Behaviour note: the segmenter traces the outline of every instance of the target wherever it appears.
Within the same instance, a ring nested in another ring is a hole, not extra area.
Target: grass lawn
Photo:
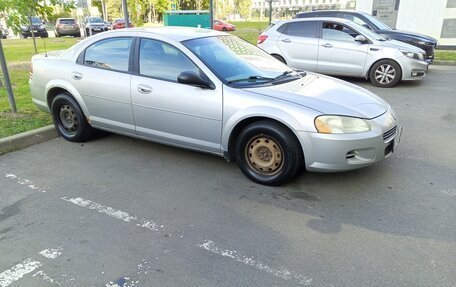
[[[7,62],[9,67],[10,76],[15,96],[18,113],[12,114],[10,110],[6,90],[4,87],[0,87],[0,138],[41,127],[51,123],[51,116],[37,110],[31,100],[28,83],[30,59],[34,54],[33,44],[32,39],[9,39],[7,40],[2,40]],[[236,31],[230,33],[238,36],[256,45],[258,35],[268,27],[268,21],[234,21],[230,22],[236,26]],[[78,38],[67,38],[56,38],[36,39],[38,51],[39,53],[44,52],[46,46],[46,51],[65,49],[71,46],[77,42]],[[456,61],[456,51],[436,50],[436,60],[449,61]],[[0,77],[4,77],[3,76],[0,70]]]
[[[40,111],[34,105],[31,100],[28,83],[30,66],[30,60],[34,53],[33,43],[32,39],[9,39],[2,41],[9,72],[11,82],[18,112],[14,114],[11,113],[6,90],[4,86],[0,88],[0,138],[12,135],[51,124],[51,117],[47,114]],[[50,38],[44,39],[36,38],[38,53],[44,52],[44,44],[47,51],[63,49],[67,48],[73,45],[79,39],[71,38]],[[2,72],[0,68],[0,76],[4,84]]]

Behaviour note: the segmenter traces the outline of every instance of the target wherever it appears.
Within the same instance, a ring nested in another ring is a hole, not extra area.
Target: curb
[[[456,61],[437,61],[439,60],[435,61],[432,63],[435,65],[452,66],[456,66]]]
[[[49,125],[44,127],[37,129],[25,132],[15,135],[0,139],[0,156],[6,153],[24,148],[56,138],[58,134],[54,126],[55,125]]]

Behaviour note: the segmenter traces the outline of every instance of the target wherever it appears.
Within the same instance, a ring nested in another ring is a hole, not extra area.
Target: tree
[[[0,15],[6,17],[6,23],[15,33],[19,33],[21,25],[28,25],[30,21],[28,17],[36,15],[46,19],[51,17],[54,10],[54,5],[59,5],[63,7],[64,11],[69,11],[75,7],[74,3],[70,1],[62,0],[48,0],[44,1],[30,0],[0,0]]]
[[[61,5],[64,9],[68,10],[74,7],[74,3],[63,0],[47,0],[43,1],[33,0],[0,0],[0,16],[6,17],[6,23],[15,33],[19,33],[21,25],[28,25],[31,16],[36,15],[46,18],[53,14],[53,5]],[[7,86],[8,97],[12,113],[16,112],[16,106],[9,78],[9,74],[4,56],[4,53],[2,45],[0,45],[0,60],[3,74],[5,78]]]

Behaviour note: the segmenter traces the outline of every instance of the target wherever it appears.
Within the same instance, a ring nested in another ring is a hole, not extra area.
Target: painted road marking
[[[41,262],[31,259],[33,258],[28,258],[22,262],[17,264],[11,268],[1,273],[0,274],[0,287],[4,287],[8,286],[12,283],[20,279],[25,275],[30,273],[41,266]]]
[[[63,249],[62,248],[59,248],[55,249],[48,249],[42,250],[39,254],[49,259],[54,259],[61,255],[63,253]]]
[[[8,173],[4,176],[8,179],[13,180],[22,185],[25,185],[29,187],[30,189],[45,193],[46,191],[45,189],[37,186],[33,184],[33,182],[27,179],[25,179],[21,178],[14,174]]]
[[[234,250],[229,250],[221,249],[215,245],[213,241],[208,240],[203,243],[198,245],[199,247],[211,252],[215,254],[230,258],[236,261],[253,267],[257,269],[271,274],[277,277],[287,280],[294,280],[299,284],[305,286],[310,286],[313,279],[307,277],[302,275],[293,273],[282,267],[280,268],[273,268],[260,262],[252,257],[248,257],[243,255],[238,251]]]
[[[45,281],[53,284],[59,286],[63,284],[52,278],[45,273],[41,270],[32,275],[34,277],[38,277]]]
[[[4,272],[0,273],[0,287],[6,287],[20,279],[24,276],[32,272],[38,268],[42,266],[42,263],[31,258],[29,258],[17,264]],[[44,249],[38,253],[50,259],[54,259],[63,253],[58,254],[56,253],[49,253],[50,250],[63,250],[61,248],[57,249]],[[53,256],[48,257],[49,254],[52,254]],[[47,277],[48,278],[52,280],[51,278]]]
[[[61,199],[68,202],[72,203],[81,207],[87,208],[120,220],[130,223],[134,223],[138,226],[152,231],[157,231],[163,229],[165,225],[160,225],[154,221],[141,218],[129,214],[129,213],[107,206],[85,199],[79,197],[73,198],[62,197]]]

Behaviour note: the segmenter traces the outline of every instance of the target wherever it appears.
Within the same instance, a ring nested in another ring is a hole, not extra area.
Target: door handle
[[[280,41],[287,43],[290,43],[292,41],[289,39],[284,39]]]
[[[144,94],[148,94],[152,92],[152,88],[146,85],[141,85],[143,84],[137,86],[138,93],[139,92]]]
[[[76,80],[80,80],[84,77],[83,76],[81,73],[77,72],[73,72],[72,74],[72,78]]]
[[[325,44],[321,45],[326,48],[331,48],[334,46],[328,43]]]

